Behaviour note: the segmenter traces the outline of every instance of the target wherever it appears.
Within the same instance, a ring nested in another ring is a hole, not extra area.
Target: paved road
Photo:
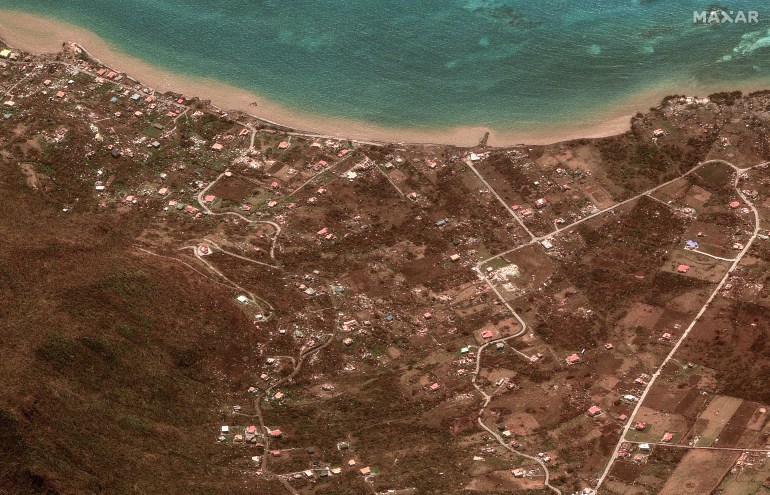
[[[472,375],[472,384],[476,390],[480,393],[484,401],[477,415],[477,421],[479,425],[496,439],[500,445],[515,454],[536,462],[541,467],[544,472],[545,480],[545,486],[553,491],[558,495],[561,495],[561,491],[550,484],[550,474],[548,468],[544,462],[537,457],[526,454],[515,449],[509,444],[504,441],[497,432],[490,428],[483,422],[482,417],[484,411],[491,401],[492,395],[486,393],[486,391],[476,382],[481,369],[481,363],[483,352],[488,346],[513,339],[525,334],[527,330],[527,324],[501,295],[496,287],[481,272],[478,268],[476,268],[477,274],[484,279],[489,286],[498,296],[507,309],[512,313],[519,323],[521,328],[518,332],[512,335],[492,340],[485,343],[479,347],[477,352],[475,369]],[[514,349],[519,354],[528,359],[528,357],[519,351]]]
[[[204,238],[204,241],[213,246],[220,251],[226,254],[245,261],[275,269],[279,268],[278,266],[269,264],[261,261],[256,260],[234,253],[228,251],[222,248],[216,243],[208,238]]]
[[[729,162],[722,160],[709,160],[699,164],[694,170],[704,165],[715,163],[720,163],[730,166],[736,173],[734,186],[739,195],[753,212],[755,220],[754,233],[734,261],[708,299],[666,357],[655,371],[640,397],[632,413],[628,419],[611,457],[593,489],[597,493],[606,479],[617,456],[621,446],[644,400],[663,369],[667,365],[696,324],[704,314],[711,303],[716,297],[730,276],[738,266],[743,257],[748,251],[759,233],[760,227],[759,213],[751,201],[743,194],[738,186],[741,174],[752,167],[741,169]]]
[[[27,79],[33,75],[38,74],[36,73],[40,71],[37,69],[33,69],[32,71],[24,75],[24,77],[22,78],[14,84],[8,89],[4,95],[4,97],[5,97],[9,96],[12,91],[20,84]],[[14,99],[13,95],[10,100]]]
[[[471,160],[467,159],[465,162],[470,169],[485,186],[496,198],[509,213],[519,224],[525,232],[529,234],[532,239],[537,238],[529,229],[515,212],[484,178],[474,166]]]
[[[268,394],[274,389],[293,379],[300,371],[303,364],[306,358],[318,352],[328,346],[334,339],[339,329],[340,317],[339,313],[335,320],[335,321],[332,333],[322,342],[314,345],[307,349],[301,349],[299,355],[299,359],[295,362],[292,372],[279,380],[268,388],[266,390],[266,394]]]
[[[260,308],[262,315],[265,320],[270,319],[274,314],[274,308],[269,302],[253,293],[230,279],[215,267],[204,259],[197,251],[197,246],[184,246],[179,250],[190,249],[193,251],[194,256],[210,270],[229,283],[231,287],[235,288],[240,291],[246,294],[251,302]],[[264,311],[266,307],[269,311]]]
[[[561,233],[569,230],[580,224],[604,214],[615,210],[627,204],[637,200],[669,185],[695,172],[698,168],[707,163],[705,162],[670,180],[641,193],[601,210],[581,218],[571,223],[558,228],[554,231],[540,236],[536,236],[528,242],[492,256],[476,264],[477,269],[495,259],[499,258],[523,248],[543,241]]]
[[[396,190],[402,197],[402,198],[406,198],[406,196],[403,192],[392,180],[386,172],[382,170],[380,166],[375,164],[376,165],[374,165],[377,169],[386,179]]]
[[[203,199],[205,195],[220,179],[226,175],[226,172],[223,172],[213,181],[197,194],[197,200],[203,210],[210,215],[231,215],[241,219],[250,224],[264,223],[270,225],[275,231],[271,244],[270,253],[270,258],[275,259],[274,252],[278,238],[281,233],[281,227],[275,222],[264,220],[256,220],[245,217],[239,213],[230,211],[219,213],[212,212]]]
[[[493,256],[478,263],[475,268],[478,274],[496,294],[499,299],[514,316],[521,325],[521,329],[517,334],[487,342],[479,348],[472,381],[474,386],[485,400],[477,418],[479,425],[493,436],[504,447],[515,454],[532,460],[538,463],[545,472],[545,485],[557,494],[561,495],[561,491],[548,483],[550,478],[548,468],[540,459],[517,451],[509,445],[493,430],[483,423],[481,416],[492,398],[475,382],[480,371],[483,350],[491,344],[512,339],[524,334],[527,328],[526,324],[510,305],[486,276],[482,274],[481,267],[488,262],[548,238],[598,216],[616,209],[664,187],[692,173],[701,166],[710,163],[725,163],[737,172],[735,183],[736,187],[741,172],[749,169],[741,169],[728,162],[721,160],[713,160],[702,163],[685,173],[647,191],[580,219],[543,236],[535,236],[468,159],[465,163],[519,224],[532,238],[529,242]],[[738,265],[756,238],[759,231],[759,214],[753,205],[738,188],[738,193],[753,211],[755,218],[755,228],[754,233],[708,300],[650,380],[631,417],[635,416],[645,397],[662,369],[666,365],[732,273]],[[234,215],[250,223],[265,223],[271,225],[275,230],[269,255],[274,259],[275,246],[282,229],[275,222],[251,220],[235,212],[213,213],[203,201],[203,196],[225,173],[221,175],[198,194],[198,202],[207,213],[213,215]],[[621,443],[633,422],[629,419],[611,459],[596,486],[597,492],[605,479],[617,455]],[[287,130],[289,135],[323,138],[340,139],[333,136],[299,132]],[[250,149],[253,149],[256,130],[252,125],[242,124],[251,131]],[[331,339],[301,357],[303,358],[325,347],[332,340]],[[259,405],[260,399],[256,399],[256,407],[261,425],[264,429]],[[354,141],[358,143],[378,146],[384,143],[369,141]],[[286,482],[284,486],[292,493],[298,492]],[[253,117],[261,121],[280,126],[277,123]],[[175,104],[185,108],[185,114],[189,107]],[[208,266],[213,269],[208,263],[201,259]],[[263,467],[267,466],[264,458]],[[10,93],[14,85],[6,94]]]
[[[541,466],[546,474],[546,483],[550,479],[548,469],[540,459],[519,452],[508,445],[491,429],[486,426],[481,419],[481,415],[492,399],[476,382],[481,366],[481,357],[484,349],[489,345],[497,342],[504,341],[523,335],[526,331],[527,325],[496,287],[482,271],[483,266],[493,260],[569,230],[582,223],[619,208],[665,187],[695,172],[701,167],[710,163],[723,163],[731,167],[736,171],[735,186],[743,200],[752,207],[755,217],[755,233],[736,259],[732,260],[733,264],[696,318],[677,343],[674,348],[648,384],[647,388],[637,404],[632,416],[636,414],[649,389],[661,370],[669,360],[709,304],[750,247],[759,231],[759,217],[756,209],[737,187],[737,183],[741,173],[749,169],[740,169],[728,162],[721,160],[710,160],[699,164],[688,171],[670,180],[609,207],[582,218],[550,233],[540,236],[535,236],[530,232],[532,239],[526,243],[492,256],[476,264],[474,268],[478,275],[493,291],[501,302],[517,320],[522,328],[517,334],[485,343],[478,349],[476,367],[472,379],[473,387],[484,397],[484,402],[477,419],[481,427],[492,434],[502,446],[519,455],[537,461]],[[611,459],[597,485],[596,491],[606,477],[613,461],[616,457],[623,439],[633,422],[629,419]],[[468,160],[466,163],[481,181],[522,225],[521,221]],[[549,488],[559,493],[559,489],[547,484]],[[766,165],[769,161],[755,166]]]
[[[693,250],[689,250],[689,251],[703,255],[714,259],[722,261],[731,262],[735,261],[735,258],[730,259],[716,256],[696,249],[691,249]]]
[[[327,172],[353,157],[355,154],[354,152],[350,152],[349,154],[340,160],[324,168],[317,173],[312,176],[299,186],[288,194],[288,196],[294,196],[301,190],[321,175]]]
[[[728,447],[698,446],[681,445],[661,442],[653,442],[631,441],[626,440],[624,443],[637,444],[641,444],[645,443],[650,445],[674,448],[697,450],[731,451],[748,452],[761,452],[765,453],[770,452],[770,449],[752,448]]]

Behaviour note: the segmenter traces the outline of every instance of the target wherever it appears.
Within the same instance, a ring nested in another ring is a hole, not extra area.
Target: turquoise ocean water
[[[618,102],[662,83],[679,83],[688,87],[738,86],[745,81],[767,80],[770,88],[770,5],[763,0],[737,1],[719,5],[731,11],[759,11],[759,24],[694,25],[692,11],[708,9],[715,1],[665,0],[529,0],[0,0],[0,7],[45,14],[88,28],[128,53],[174,71],[220,79],[296,109],[324,115],[356,119],[385,126],[441,127],[445,126],[486,125],[499,129],[538,129],[603,112]]]

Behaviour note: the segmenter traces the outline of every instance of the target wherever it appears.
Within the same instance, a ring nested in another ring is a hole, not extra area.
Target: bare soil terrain
[[[0,192],[5,212],[0,217],[0,380],[0,491],[22,494],[144,493],[336,495],[370,493],[422,494],[579,493],[606,479],[601,493],[707,493],[722,485],[734,491],[745,485],[735,469],[763,476],[763,466],[751,460],[768,444],[768,309],[767,168],[757,165],[769,159],[767,94],[719,94],[700,99],[675,96],[632,119],[629,133],[542,146],[505,148],[366,144],[299,134],[236,112],[225,112],[191,96],[157,91],[88,58],[77,45],[66,44],[57,55],[34,57],[15,50],[0,62]]]

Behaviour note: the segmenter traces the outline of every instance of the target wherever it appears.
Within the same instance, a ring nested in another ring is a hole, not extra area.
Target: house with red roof
[[[255,441],[255,438],[257,434],[257,429],[256,425],[250,425],[245,428],[245,429],[244,433],[247,441],[251,441],[249,442]]]

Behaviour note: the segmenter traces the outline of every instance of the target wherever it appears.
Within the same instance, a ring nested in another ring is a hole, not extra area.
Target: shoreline
[[[226,111],[240,111],[256,119],[300,133],[313,134],[363,142],[476,146],[488,131],[488,146],[543,145],[583,138],[595,138],[620,134],[630,129],[630,118],[638,112],[659,104],[664,96],[675,94],[689,94],[707,89],[669,83],[636,94],[613,105],[611,109],[569,125],[554,125],[547,129],[524,131],[509,131],[481,126],[424,129],[420,128],[391,128],[353,120],[306,113],[283,106],[249,91],[212,78],[173,73],[129,54],[89,30],[66,22],[35,14],[12,10],[0,10],[0,38],[9,45],[36,55],[58,53],[66,40],[82,46],[90,56],[160,92],[170,91],[210,101],[212,105]],[[739,88],[711,88],[706,92],[767,89],[770,85],[758,81]]]

